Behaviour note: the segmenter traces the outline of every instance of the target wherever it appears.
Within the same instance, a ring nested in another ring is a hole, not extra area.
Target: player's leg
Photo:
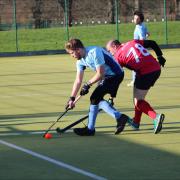
[[[135,122],[140,123],[141,117],[140,118],[140,113],[138,112],[142,112],[146,114],[151,118],[154,119],[156,117],[156,113],[155,111],[147,101],[145,101],[145,96],[147,95],[148,91],[149,90],[143,90],[135,88],[134,89],[134,95],[135,111],[137,111],[134,118],[135,120]]]
[[[138,91],[138,90],[135,86],[133,89],[133,94],[134,110],[134,116],[131,122],[131,118],[129,122],[128,120],[128,122],[132,127],[134,130],[139,130],[140,123],[142,114],[143,113],[142,110],[137,107],[137,104],[138,100],[143,99],[145,99],[145,95],[146,96],[148,91],[146,90],[142,90]]]
[[[135,71],[132,71],[132,80],[126,85],[129,87],[133,87],[135,81],[136,73]]]
[[[126,123],[129,118],[129,117],[124,114],[121,114],[121,112],[117,111],[111,104],[106,101],[100,101],[99,106],[99,108],[104,110],[104,111],[115,119],[116,119],[117,123],[115,134],[118,134],[123,131],[124,128]],[[104,82],[103,83],[103,88],[106,92],[107,95],[107,93],[111,95],[111,97],[116,97],[117,92],[120,84],[122,81],[124,77],[124,73],[123,75],[114,77],[106,78]]]
[[[135,107],[139,110],[147,115],[153,120],[154,126],[154,133],[156,134],[160,132],[162,128],[162,124],[164,120],[165,117],[164,114],[160,114],[156,113],[156,112],[153,108],[148,102],[143,99],[139,99],[138,101],[137,99],[137,103]],[[136,118],[137,117],[133,118],[136,119]]]
[[[109,93],[110,95],[113,88],[116,87],[116,92],[118,88],[118,87],[124,76],[124,74],[121,78],[120,80],[119,77],[108,77],[103,80],[99,84],[93,92],[90,98],[90,102],[91,102],[89,110],[88,126],[85,128],[78,128],[74,129],[74,132],[77,134],[82,136],[93,135],[95,134],[95,125],[96,119],[98,112],[99,108],[99,104],[103,99],[104,96]],[[109,106],[109,103],[104,102],[103,104],[103,108],[106,109],[106,112],[111,115],[117,120],[118,126],[119,128],[121,123],[122,126],[121,129],[120,128],[119,132],[123,130],[126,122],[125,122],[126,120],[124,119],[123,118],[121,122],[121,113],[111,106]],[[101,105],[102,107],[102,102]]]
[[[135,79],[133,89],[133,95],[134,111],[134,117],[128,121],[129,125],[131,125],[131,127],[135,130],[139,130],[140,123],[142,114],[143,113],[137,106],[137,101],[141,99],[145,99],[145,97],[147,93],[148,88],[144,88],[144,84],[146,83],[143,76],[142,77],[140,76],[136,76]],[[138,89],[142,89],[142,91],[138,91],[137,88],[138,86]],[[143,90],[144,89],[146,90]]]
[[[141,116],[140,112],[147,114],[152,120],[153,118],[154,126],[154,132],[155,134],[159,132],[162,128],[162,123],[164,119],[164,114],[157,114],[156,112],[150,104],[146,101],[145,102],[145,98],[151,86],[153,86],[160,75],[160,71],[156,71],[156,72],[151,73],[144,76],[138,79],[138,77],[135,81],[134,94],[135,112],[134,122],[139,120],[139,124],[140,122],[140,116]]]
[[[119,112],[114,108],[112,106],[108,101],[104,100],[100,101],[99,105],[99,109],[101,109],[105,112],[111,116],[115,119],[118,119],[119,118],[121,113]]]
[[[106,92],[103,89],[99,84],[95,89],[90,97],[90,104],[88,118],[88,123],[87,127],[83,128],[75,128],[74,131],[77,135],[84,136],[93,136],[95,133],[95,125],[98,112],[99,108],[99,102],[104,99],[103,98]]]

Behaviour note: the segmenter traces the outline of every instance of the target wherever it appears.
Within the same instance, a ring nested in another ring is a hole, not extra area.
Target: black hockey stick
[[[56,130],[57,133],[61,134],[65,132],[73,127],[83,121],[89,117],[89,115],[87,115],[83,117],[69,125],[62,129],[58,128]],[[102,109],[99,109],[99,113],[101,110]]]
[[[62,129],[58,127],[56,130],[57,133],[61,134],[65,132],[73,127],[81,122],[82,122],[90,116],[88,115],[87,115],[83,117],[78,120],[67,126]],[[113,99],[109,99],[108,101],[113,107],[114,104]],[[102,110],[103,109],[99,109],[98,112],[101,112]]]
[[[43,136],[44,138],[45,136],[57,122],[71,109],[69,108],[67,109],[60,115],[59,116],[56,121],[54,121],[50,127],[46,130]],[[81,96],[79,96],[75,99],[74,103],[75,103],[79,100]]]

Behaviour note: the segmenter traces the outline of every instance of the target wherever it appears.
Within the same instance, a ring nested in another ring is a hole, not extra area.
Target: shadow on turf
[[[6,122],[6,120],[14,119],[33,118],[50,117],[56,117],[64,112],[64,111],[60,112],[54,112],[40,113],[24,114],[20,114],[4,115],[0,115],[0,120],[2,123],[2,121]],[[177,105],[165,106],[154,106],[154,109],[160,110],[160,109],[164,110],[162,109],[179,109],[180,107],[180,106],[178,103]],[[66,115],[66,116],[79,115],[87,115],[88,113],[88,111],[69,111]],[[134,108],[126,108],[120,107],[119,111],[120,110],[122,112],[129,112],[134,111]],[[100,113],[104,113],[106,112],[102,112]]]
[[[127,135],[134,134],[153,134],[153,125],[151,124],[142,124],[140,130],[134,130],[128,125],[127,124],[123,132],[120,134],[118,135],[124,135],[129,134]],[[44,136],[43,135],[46,130],[35,130],[37,131],[31,130],[17,130],[16,128],[7,125],[2,127],[2,128],[5,127],[9,130],[5,131],[3,131],[0,135],[13,133],[18,133],[24,135],[29,135],[36,134],[40,136]],[[173,122],[171,123],[164,123],[164,125],[162,131],[161,130],[160,134],[179,133],[180,133],[180,127],[166,127],[167,124],[180,124],[180,122]],[[115,126],[97,126],[96,129],[96,133],[97,135],[104,134],[114,134],[114,132],[112,129],[113,127],[115,131]],[[72,135],[73,128],[69,130],[68,131],[63,133],[59,135],[54,128],[48,132],[51,133],[56,134],[57,138],[60,136],[63,136],[67,134],[69,135],[70,134]],[[100,130],[102,129],[106,129],[104,131]],[[107,130],[110,129],[112,130]],[[75,133],[74,135],[76,136]],[[152,127],[149,127],[150,126]],[[54,136],[53,137],[54,139]]]
[[[164,127],[161,133],[164,134],[176,133],[180,133],[180,127]]]
[[[25,137],[21,137],[16,140],[15,137],[13,140],[7,139],[7,140],[21,147],[25,147],[35,152],[41,153],[41,154],[63,162],[72,164],[75,166],[113,180],[119,179],[142,180],[148,179],[150,180],[157,179],[161,180],[168,179],[178,179],[180,174],[179,169],[179,164],[180,156],[176,154],[162,149],[164,148],[159,149],[158,145],[164,145],[171,144],[171,141],[159,142],[150,141],[146,144],[142,144],[137,141],[134,141],[122,138],[115,138],[117,137],[124,136],[131,130],[125,130],[122,134],[111,136],[115,132],[109,131],[103,131],[101,127],[97,127],[96,137],[80,137],[71,132],[60,136],[54,133],[52,139],[44,140],[41,141],[37,136],[27,139]],[[40,179],[52,179],[52,173],[53,175],[53,179],[89,179],[87,178],[76,174],[72,174],[67,171],[62,171],[62,168],[57,168],[48,164],[45,162],[37,161],[33,156],[33,161],[29,155],[23,160],[24,154],[17,155],[17,151],[12,150],[10,151],[4,151],[0,161],[4,164],[2,173],[0,175],[0,179],[5,179],[4,177],[11,179],[27,179],[28,172],[34,180],[38,177]],[[43,176],[48,170],[49,178],[43,178]],[[112,128],[112,126],[106,126],[103,128]],[[11,170],[14,168],[15,172]],[[8,173],[10,169],[11,171],[11,173]],[[148,132],[152,134],[152,131]]]
[[[141,135],[142,134],[154,134],[153,128],[144,128],[140,130],[136,131],[138,130],[125,129],[121,134],[116,135],[115,136],[114,131],[110,130],[107,130],[108,128],[110,128],[114,127],[114,129],[115,131],[115,127],[114,126],[107,126],[109,127],[105,127],[102,128],[107,128],[103,132],[101,129],[102,127],[97,127],[96,126],[96,131],[95,136],[100,136],[107,135],[108,137],[108,134],[112,136],[113,134],[116,138],[116,136],[121,136],[137,134]],[[78,137],[82,137],[80,136],[79,136],[75,134],[74,133],[72,128],[70,131],[65,132],[61,134],[55,133],[53,133],[53,139],[58,138],[63,138],[61,137],[65,138]],[[163,128],[161,132],[158,134],[163,134],[176,133],[180,133],[180,128]],[[167,131],[167,129],[175,129],[171,131]],[[90,136],[86,138],[90,138],[93,136]]]

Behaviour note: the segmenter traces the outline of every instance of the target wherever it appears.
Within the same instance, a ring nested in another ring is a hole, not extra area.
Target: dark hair
[[[78,48],[84,48],[84,46],[82,42],[78,39],[70,39],[65,45],[65,49],[68,50],[74,50]]]
[[[122,45],[121,44],[119,40],[118,40],[113,40],[112,44],[116,46]]]
[[[144,16],[142,12],[137,10],[134,12],[134,15],[140,16],[139,17],[142,23],[144,20]]]

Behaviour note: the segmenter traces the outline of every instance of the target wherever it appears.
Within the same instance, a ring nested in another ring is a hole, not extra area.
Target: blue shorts
[[[160,76],[161,72],[161,70],[157,70],[159,71],[155,71],[141,76],[136,75],[134,85],[137,89],[146,90],[150,89],[153,85],[154,86],[155,83]]]

